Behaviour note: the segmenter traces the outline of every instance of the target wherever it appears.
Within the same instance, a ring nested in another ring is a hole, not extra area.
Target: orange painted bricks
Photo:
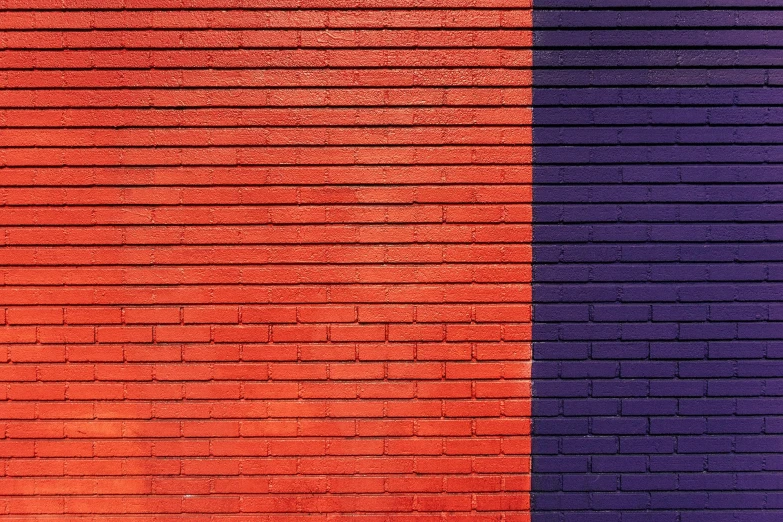
[[[521,522],[529,520],[531,322],[531,9],[521,0],[4,0],[0,4],[0,318],[0,510],[4,520],[231,521],[438,521]]]

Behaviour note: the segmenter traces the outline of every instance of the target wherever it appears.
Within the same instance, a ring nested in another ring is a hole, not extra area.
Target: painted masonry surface
[[[783,113],[783,3],[775,0],[536,0],[440,0],[0,0],[0,515],[7,521],[528,522],[775,522],[783,520]]]
[[[525,2],[424,1],[376,0],[1,0],[0,80],[2,263],[0,373],[0,508],[4,520],[241,521],[529,521],[531,380],[532,12]]]
[[[781,47],[783,43],[783,2],[748,0],[586,1],[538,0],[534,16],[535,268],[533,502],[535,522],[768,522],[783,520],[783,264],[783,166]]]

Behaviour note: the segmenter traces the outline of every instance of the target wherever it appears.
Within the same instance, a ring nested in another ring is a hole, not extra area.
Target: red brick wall
[[[520,522],[528,519],[530,382],[531,14],[525,0],[192,0],[2,0],[0,16],[0,228],[0,382],[0,513],[13,520],[127,517],[131,520],[342,520],[463,520]]]

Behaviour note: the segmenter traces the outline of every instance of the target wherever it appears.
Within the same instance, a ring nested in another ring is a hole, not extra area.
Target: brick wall
[[[781,57],[783,10],[764,7],[781,3],[756,0],[646,2],[642,1],[537,0],[534,21],[535,268],[533,521],[540,522],[767,522],[783,520],[783,306],[783,177]]]
[[[0,5],[0,227],[0,513],[4,520],[172,520],[419,520],[524,521],[529,519],[531,227],[531,13],[525,0],[286,0],[1,0]]]

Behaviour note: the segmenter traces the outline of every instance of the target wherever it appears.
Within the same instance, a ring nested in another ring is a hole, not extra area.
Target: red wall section
[[[0,513],[8,520],[169,520],[457,520],[521,522],[529,519],[531,172],[531,10],[520,0],[346,1],[85,1],[0,0],[0,166],[0,243]]]

